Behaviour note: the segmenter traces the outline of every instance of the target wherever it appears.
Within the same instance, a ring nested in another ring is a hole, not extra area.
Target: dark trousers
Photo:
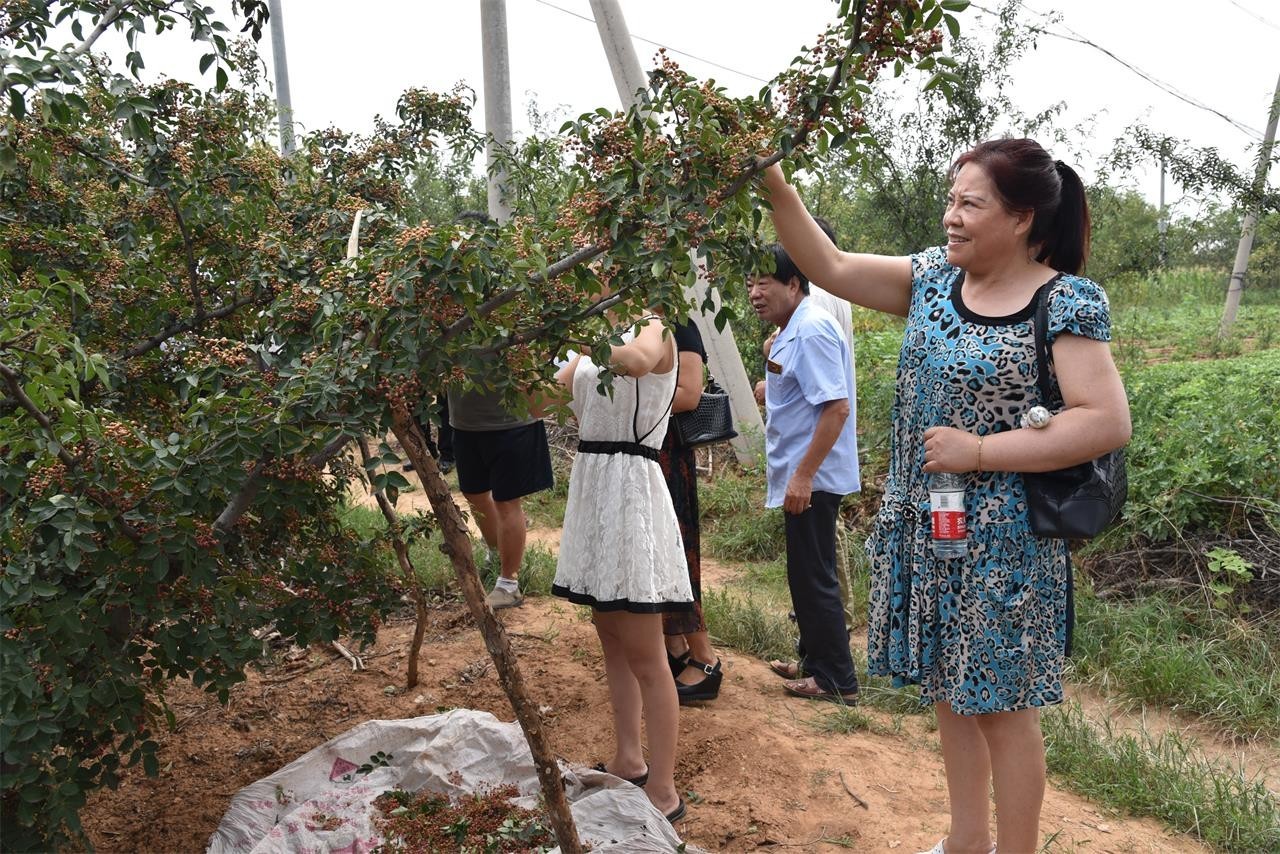
[[[803,672],[813,676],[822,690],[850,695],[859,689],[850,650],[836,568],[836,516],[843,496],[824,492],[813,492],[810,509],[798,515],[784,513],[787,554],[787,575],[801,641]]]

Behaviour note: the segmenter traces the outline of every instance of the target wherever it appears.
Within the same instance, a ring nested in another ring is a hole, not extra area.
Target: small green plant
[[[1236,551],[1228,548],[1215,547],[1206,554],[1207,565],[1210,575],[1209,588],[1212,594],[1214,606],[1221,609],[1229,608],[1236,588],[1253,580],[1253,565]]]
[[[719,590],[712,589],[704,592],[703,607],[710,634],[721,643],[760,658],[785,658],[794,656],[794,629],[786,615],[785,608],[779,604],[763,601],[760,593],[750,590],[744,598]]]
[[[831,712],[821,715],[811,722],[820,732],[835,734],[849,734],[859,732],[871,732],[881,734],[887,734],[893,731],[863,710],[857,707],[839,704]]]

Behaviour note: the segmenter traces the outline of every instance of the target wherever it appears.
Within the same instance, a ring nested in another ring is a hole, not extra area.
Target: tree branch
[[[56,431],[47,415],[46,416],[25,392],[22,387],[20,374],[7,364],[0,362],[0,375],[4,378],[12,396],[19,406],[27,412],[52,439],[56,449],[55,453],[69,471],[79,468],[79,463],[66,449],[58,438]]]
[[[223,539],[227,537],[238,520],[248,508],[260,490],[262,474],[274,455],[269,452],[264,452],[255,463],[238,490],[214,522],[213,529],[216,535]]]
[[[529,279],[529,285],[537,285],[553,280],[576,266],[602,254],[615,244],[615,240],[599,241],[587,247],[582,248],[552,264],[544,271],[533,274]],[[446,329],[442,336],[444,342],[451,340],[471,328],[474,324],[477,317],[482,318],[515,299],[521,292],[523,288],[514,286],[504,290],[487,301],[478,306],[474,315],[468,315],[458,319]],[[619,238],[633,234],[640,229],[638,225],[632,224],[619,230]]]
[[[791,137],[789,149],[794,149],[804,144],[812,127],[816,126],[822,113],[843,84],[850,60],[861,37],[865,11],[865,0],[860,0],[856,9],[852,40],[834,71],[822,95],[804,123]],[[554,279],[577,266],[604,253],[620,239],[630,236],[639,230],[641,224],[631,223],[620,228],[616,239],[601,241],[573,252],[530,277],[527,285],[537,285]],[[473,327],[477,318],[482,318],[515,299],[527,286],[511,286],[477,307],[475,313],[459,318],[444,331],[442,340],[447,342]],[[745,165],[740,173],[717,194],[717,200],[723,201],[739,193],[751,179],[787,156],[780,150],[765,157],[757,157]]]
[[[75,149],[83,155],[108,168],[127,180],[145,187],[150,187],[151,183],[144,177],[131,172],[108,159],[90,150],[79,140],[68,136],[67,138]]]
[[[51,421],[22,389],[21,378],[17,371],[0,361],[0,373],[20,407],[24,409],[51,438],[56,448],[56,455],[66,468],[68,473],[79,477],[83,480],[80,463],[62,444]],[[89,497],[113,515],[113,520],[125,536],[135,543],[142,541],[140,533],[124,519],[118,508],[112,507],[100,499],[90,495]]]
[[[187,268],[188,279],[195,307],[195,315],[193,319],[197,323],[203,320],[205,316],[205,307],[199,284],[199,277],[198,268],[189,232],[181,212],[179,202],[169,193],[165,193],[166,198],[169,203],[182,239]]]
[[[429,618],[426,602],[418,576],[401,533],[400,521],[383,488],[372,489],[376,501],[387,523],[391,544],[415,605],[417,619],[407,662],[406,689],[413,689],[418,683],[418,663],[426,626]],[[357,440],[365,471],[370,471],[372,456],[366,439],[362,436]]]
[[[232,497],[214,522],[213,527],[218,536],[225,538],[253,502],[262,486],[262,476],[266,467],[275,456],[272,452],[264,452],[255,463],[238,490]],[[313,468],[320,468],[336,455],[351,442],[352,436],[340,435],[320,450],[308,457],[307,462]]]
[[[69,59],[75,58],[87,52],[101,35],[118,19],[120,15],[130,4],[130,0],[115,0],[103,15],[98,24],[85,40],[68,54]]]
[[[223,318],[245,306],[258,301],[259,297],[255,295],[250,295],[208,311],[204,316],[176,322],[147,340],[120,354],[120,358],[125,359],[134,358],[149,352],[175,336],[198,328],[206,322]]]

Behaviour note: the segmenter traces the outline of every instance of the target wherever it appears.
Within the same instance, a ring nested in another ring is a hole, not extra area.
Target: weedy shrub
[[[1100,686],[1109,692],[1199,716],[1238,736],[1280,738],[1280,629],[1263,621],[1249,623],[1209,607],[1196,596],[1179,601],[1155,593],[1131,602],[1102,601],[1082,589],[1077,598],[1077,621],[1070,677]]]
[[[1092,725],[1077,704],[1047,710],[1042,717],[1048,769],[1066,785],[1090,799],[1138,815],[1154,816],[1178,831],[1200,839],[1217,850],[1229,852],[1280,851],[1280,804],[1261,782],[1247,780],[1240,771],[1205,761],[1189,743],[1173,732],[1156,738],[1144,733],[1136,736],[1116,734],[1107,719]]]
[[[720,643],[762,659],[791,658],[795,655],[795,628],[786,615],[786,607],[782,602],[758,591],[748,590],[745,596],[711,588],[703,592],[703,609],[709,633]]]
[[[1153,365],[1129,372],[1126,381],[1135,431],[1127,452],[1129,471],[1129,501],[1124,511],[1122,533],[1126,538],[1142,537],[1154,541],[1176,539],[1193,530],[1236,530],[1244,523],[1246,509],[1262,515],[1280,532],[1280,406],[1280,349],[1223,360]]]

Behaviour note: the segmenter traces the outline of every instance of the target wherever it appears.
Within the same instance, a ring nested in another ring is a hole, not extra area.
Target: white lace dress
[[[693,598],[677,520],[657,456],[667,429],[679,363],[666,373],[614,378],[612,399],[596,391],[601,368],[585,357],[579,361],[573,379],[573,399],[570,405],[578,420],[580,446],[573,462],[553,594],[598,610],[643,613],[693,610]]]

